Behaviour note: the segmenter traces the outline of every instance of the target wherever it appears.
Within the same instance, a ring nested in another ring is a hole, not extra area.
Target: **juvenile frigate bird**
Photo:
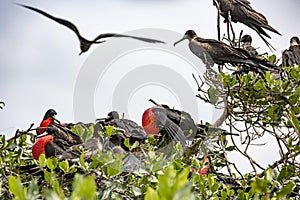
[[[80,47],[81,51],[79,55],[89,50],[90,46],[93,44],[97,44],[105,42],[105,40],[100,41],[100,39],[112,37],[121,37],[130,38],[134,39],[139,40],[150,43],[165,43],[165,42],[158,40],[141,37],[138,37],[127,35],[112,33],[106,33],[98,35],[95,39],[91,40],[88,40],[81,36],[77,27],[72,23],[64,19],[58,18],[51,15],[39,9],[29,6],[21,4],[17,4],[28,9],[32,10],[41,14],[48,18],[53,20],[58,23],[67,27],[73,31],[76,35],[78,38],[80,42]]]
[[[253,66],[258,66],[263,69],[272,71],[276,70],[276,66],[271,63],[257,58],[251,57],[248,51],[244,49],[240,48],[235,48],[228,45],[220,41],[212,39],[205,39],[197,36],[193,30],[188,30],[185,34],[182,39],[174,43],[174,46],[185,39],[189,39],[189,46],[190,50],[206,64],[208,64],[211,66],[215,63],[221,65],[225,63],[242,64]]]
[[[279,35],[281,35],[279,32],[269,25],[267,20],[265,16],[258,12],[254,10],[251,6],[249,1],[245,0],[213,0],[214,1],[214,5],[216,5],[215,1],[219,4],[220,8],[220,14],[225,18],[225,22],[228,22],[229,13],[231,17],[231,21],[235,22],[240,22],[244,24],[257,32],[258,34],[269,47],[272,47],[268,41],[261,35],[263,35],[269,38],[272,38],[265,32],[264,28]]]

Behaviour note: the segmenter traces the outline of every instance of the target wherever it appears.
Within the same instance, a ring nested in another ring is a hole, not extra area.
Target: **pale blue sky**
[[[0,8],[0,92],[0,100],[4,100],[7,105],[0,113],[0,133],[13,133],[17,128],[25,129],[32,123],[38,124],[47,108],[55,108],[58,112],[60,121],[73,121],[73,95],[76,79],[81,67],[95,47],[93,45],[88,53],[78,56],[79,50],[79,43],[73,32],[38,14],[13,4],[17,1],[2,1]],[[78,26],[83,36],[91,40],[100,33],[113,32],[120,33],[143,28],[162,28],[181,33],[193,28],[200,36],[207,38],[216,38],[216,9],[213,5],[212,0],[133,0],[63,1],[59,0],[43,1],[31,1],[21,0],[16,2],[39,8],[54,15],[71,21]],[[271,43],[277,50],[276,55],[280,56],[282,50],[288,47],[290,37],[300,33],[299,21],[300,17],[299,10],[300,0],[273,0],[269,1],[251,0],[252,7],[266,16],[270,24],[282,34],[281,36],[268,32],[272,38]],[[269,51],[255,32],[243,25],[234,24],[237,34],[242,29],[253,36],[253,47],[261,47],[257,50],[261,53]],[[97,113],[102,116],[107,113]],[[223,25],[222,32],[226,31]]]

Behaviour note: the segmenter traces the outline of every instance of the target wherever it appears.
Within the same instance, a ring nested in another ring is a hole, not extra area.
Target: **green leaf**
[[[86,200],[92,200],[95,198],[96,194],[97,186],[96,188],[96,183],[93,176],[89,175],[91,176],[83,177],[82,175],[78,174],[76,174],[73,182],[72,189],[71,200],[83,199]]]
[[[44,173],[44,179],[45,179],[47,183],[51,184],[52,182],[52,174],[49,172],[45,170]]]
[[[147,190],[145,197],[145,200],[160,200],[159,196],[157,192],[158,191],[156,191],[150,187],[148,187]]]
[[[211,87],[208,89],[208,93],[209,99],[211,104],[215,105],[218,101],[220,93],[213,87]]]
[[[137,141],[136,140],[132,146],[132,149],[137,148],[139,146],[139,142]]]
[[[234,146],[228,146],[230,147],[226,147],[226,151],[233,151],[237,148]]]
[[[270,61],[270,62],[275,64],[277,57],[276,59],[276,54],[275,56],[274,54],[270,56],[266,59],[269,61]]]
[[[9,177],[8,183],[10,191],[12,192],[15,197],[15,199],[22,200],[26,200],[27,192],[25,188],[23,186],[21,181],[19,177],[17,177],[17,178],[11,175]]]
[[[130,142],[129,143],[129,138],[126,138],[124,141],[124,145],[131,151],[132,148]]]
[[[282,166],[281,170],[277,178],[278,181],[282,182],[286,179],[288,179],[290,177],[295,175],[295,167],[293,166],[290,165],[286,166]]]
[[[299,121],[297,117],[296,118],[293,112],[292,114],[292,119],[293,123],[299,132],[300,132],[300,128]]]
[[[120,159],[115,159],[114,161],[108,164],[106,164],[107,171],[107,175],[112,177],[115,176],[121,172],[122,164],[122,160]]]
[[[58,163],[58,162],[57,158],[53,157],[55,158],[49,158],[46,160],[46,164],[48,168],[52,171],[57,167]]]
[[[267,71],[265,77],[268,83],[271,83],[271,80],[270,71]]]
[[[279,198],[283,198],[285,197],[292,192],[295,186],[295,183],[294,182],[290,182],[282,188],[277,194],[276,197]]]
[[[59,163],[59,168],[66,173],[68,173],[69,169],[69,165],[68,161],[63,161]]]
[[[45,154],[41,154],[39,157],[39,166],[40,168],[44,168],[46,165],[46,159]]]
[[[39,198],[39,189],[36,181],[34,180],[32,180],[29,185],[28,187],[27,200],[35,200]]]

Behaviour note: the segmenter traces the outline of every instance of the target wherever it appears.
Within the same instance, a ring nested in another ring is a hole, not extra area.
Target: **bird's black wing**
[[[249,9],[253,9],[252,8],[250,5],[251,3],[249,1],[245,0],[233,0],[233,4],[238,4],[245,7]]]
[[[196,38],[196,41],[200,43],[203,48],[207,51],[216,64],[231,63],[242,63],[247,64],[254,65],[253,61],[249,60],[249,54],[246,50],[240,51],[239,49],[231,47],[223,42],[212,39],[210,39],[198,38],[200,37]]]
[[[134,39],[139,40],[150,43],[165,43],[165,42],[158,40],[148,38],[140,37],[133,36],[120,34],[112,33],[103,33],[105,34],[101,34],[96,37],[93,41],[94,42],[95,42],[103,38],[116,37],[121,37],[130,38]]]
[[[53,16],[39,9],[29,6],[21,4],[17,4],[19,5],[26,8],[34,11],[37,12],[46,17],[53,20],[58,23],[67,27],[73,31],[78,37],[78,38],[82,38],[82,37],[79,32],[79,31],[76,26],[72,23],[66,20],[59,18]]]
[[[183,132],[180,127],[168,118],[167,114],[167,110],[163,108],[153,108],[152,112],[155,113],[156,117],[156,123],[158,126],[160,130],[165,130],[171,139],[177,142],[179,141],[182,145],[183,148],[185,148],[187,144],[186,142],[186,138]]]
[[[147,138],[148,135],[145,132],[143,128],[138,125],[138,124],[131,120],[127,119],[114,119],[108,122],[107,123],[107,124],[123,130],[124,130],[124,135],[129,138],[139,139],[143,140]]]
[[[278,34],[281,35],[278,31],[269,25],[267,20],[265,16],[262,14],[252,9],[253,8],[249,9],[248,7],[240,7],[241,11],[246,15],[247,19],[245,20],[245,24],[248,25],[248,24],[251,25],[250,27],[253,28],[252,26],[255,26],[260,32],[262,34],[268,37],[270,37],[265,31],[261,32],[261,28],[264,28],[268,30]]]

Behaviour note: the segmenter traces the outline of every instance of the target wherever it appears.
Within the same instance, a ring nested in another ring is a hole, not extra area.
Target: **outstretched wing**
[[[56,22],[67,27],[72,30],[76,34],[78,38],[82,38],[82,37],[79,32],[79,31],[76,26],[72,23],[66,20],[59,18],[53,16],[39,9],[29,6],[17,3],[19,5],[26,8],[39,13],[44,16],[55,21]]]
[[[148,38],[140,37],[133,36],[120,34],[112,33],[103,33],[105,34],[101,34],[96,37],[93,41],[93,42],[97,42],[99,40],[103,38],[116,37],[121,37],[130,38],[134,39],[139,40],[150,43],[165,43],[165,42],[158,40]]]

